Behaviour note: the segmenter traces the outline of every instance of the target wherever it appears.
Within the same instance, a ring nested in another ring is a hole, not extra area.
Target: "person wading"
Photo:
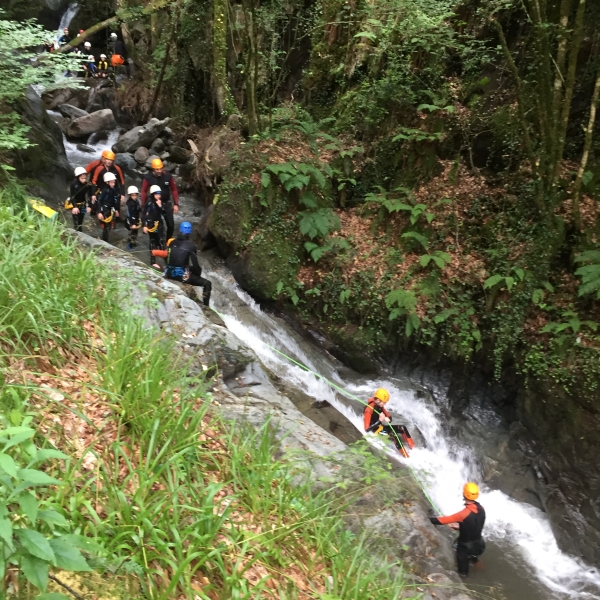
[[[407,429],[404,425],[391,425],[392,417],[385,407],[390,398],[389,392],[383,388],[378,388],[373,397],[369,399],[363,414],[364,428],[366,432],[371,432],[377,434],[388,435],[393,441],[399,452],[406,458],[408,458],[408,452],[404,444],[410,448],[414,448],[414,442]]]
[[[203,302],[205,306],[209,306],[212,287],[211,282],[201,276],[201,268],[198,261],[196,245],[189,239],[192,232],[192,225],[188,222],[182,222],[179,229],[180,235],[175,239],[169,239],[167,243],[167,250],[153,250],[151,255],[165,258],[166,262],[165,277],[195,286],[199,286],[203,287]]]
[[[478,557],[485,551],[485,543],[482,536],[482,532],[485,522],[485,510],[477,501],[479,494],[479,488],[475,483],[469,482],[464,485],[463,493],[465,508],[459,512],[448,516],[432,516],[429,520],[435,525],[449,525],[454,529],[459,529],[459,536],[455,542],[458,571],[462,577],[468,576],[470,563],[478,563]]]
[[[70,186],[70,194],[65,203],[65,209],[71,210],[73,221],[73,226],[76,231],[82,231],[82,224],[87,210],[89,212],[88,205],[89,185],[87,179],[87,173],[84,167],[77,167],[74,171],[75,178]]]
[[[164,169],[163,163],[160,159],[156,158],[151,161],[151,167],[152,171],[145,175],[142,184],[141,194],[142,208],[146,203],[149,188],[155,186],[159,186],[161,193],[162,206],[166,228],[166,240],[173,238],[174,228],[174,214],[177,214],[179,210],[179,199],[177,187],[174,179],[172,175]]]
[[[125,200],[124,191],[125,193],[125,182],[123,173],[120,167],[114,164],[115,154],[110,150],[106,149],[101,153],[101,158],[88,164],[85,168],[88,173],[90,173],[91,191],[90,205],[92,210],[92,214],[96,214],[97,210],[97,198],[106,186],[104,182],[104,175],[109,172],[115,175],[116,179],[116,188],[119,193],[121,202]]]

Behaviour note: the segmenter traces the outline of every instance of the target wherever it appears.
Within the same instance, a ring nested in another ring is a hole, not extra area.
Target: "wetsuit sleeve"
[[[88,174],[93,172],[95,168],[99,165],[100,161],[98,160],[96,160],[91,162],[85,167],[86,171]]]
[[[122,169],[118,166],[119,165],[114,164],[114,168],[117,173],[118,177],[118,182],[120,186],[120,191],[121,195],[125,195],[125,181]]]
[[[91,179],[93,185],[98,186],[98,180],[100,172],[103,170],[103,166],[100,164],[94,168]]]
[[[141,201],[142,207],[146,205],[147,195],[149,188],[148,182],[145,178],[142,182],[141,197]]]
[[[179,200],[178,191],[177,186],[173,177],[172,176],[169,182],[169,185],[174,204],[178,206]]]
[[[372,414],[373,413],[373,409],[369,404],[365,409],[363,415],[363,420],[365,432],[370,427]]]
[[[439,517],[431,517],[430,520],[433,524],[440,525],[445,525],[453,523],[462,523],[472,512],[468,506],[459,512],[452,515]]]
[[[199,264],[197,256],[195,252],[190,251],[189,255],[191,262],[190,271],[192,274],[200,276],[201,274],[201,268]]]

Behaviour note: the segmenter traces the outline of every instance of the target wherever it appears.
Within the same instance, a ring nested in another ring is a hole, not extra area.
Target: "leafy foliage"
[[[28,87],[34,84],[43,86],[47,88],[77,86],[77,81],[73,78],[65,78],[63,74],[69,70],[77,70],[80,62],[67,54],[51,53],[40,54],[35,50],[48,41],[49,32],[33,21],[28,21],[19,23],[2,19],[3,13],[0,9],[0,77],[3,83],[0,87],[0,157],[8,151],[27,147],[31,144],[27,138],[28,127],[21,123],[19,115],[14,109],[14,103],[23,97]]]
[[[576,263],[590,263],[580,267],[575,271],[575,275],[580,276],[582,279],[578,292],[580,296],[595,294],[596,299],[600,299],[600,250],[591,250],[582,253],[574,259]]]

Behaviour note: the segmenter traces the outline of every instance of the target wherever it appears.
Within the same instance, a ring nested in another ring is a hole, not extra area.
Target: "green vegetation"
[[[56,579],[84,596],[100,592],[114,598],[301,598],[356,600],[400,598],[405,585],[402,571],[391,570],[385,560],[374,562],[368,545],[345,530],[343,514],[354,493],[332,482],[322,492],[315,489],[305,457],[277,457],[277,443],[268,422],[256,432],[223,421],[213,409],[203,379],[189,375],[190,358],[181,353],[173,339],[149,328],[132,315],[115,312],[124,291],[119,289],[113,272],[78,247],[59,224],[42,218],[25,208],[20,187],[13,184],[0,192],[0,304],[2,308],[0,366],[0,543],[3,549],[0,580],[4,594],[52,599],[70,597]],[[372,485],[378,471],[371,465],[356,490]],[[78,572],[92,570],[99,575],[77,576]]]

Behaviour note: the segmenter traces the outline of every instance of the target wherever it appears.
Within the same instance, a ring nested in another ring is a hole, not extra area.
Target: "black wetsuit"
[[[164,212],[162,208],[157,205],[153,197],[149,197],[143,207],[142,216],[142,225],[148,229],[150,257],[151,264],[156,264],[156,259],[152,254],[152,250],[160,250],[164,248],[164,229],[163,220]]]
[[[469,566],[471,562],[476,563],[479,557],[485,550],[485,543],[482,536],[482,532],[485,522],[485,509],[477,502],[472,502],[467,504],[463,510],[453,515],[442,517],[431,517],[430,520],[433,524],[444,524],[459,523],[459,536],[456,541],[456,551],[458,570],[460,575],[467,576],[469,571]]]
[[[133,248],[137,245],[137,239],[140,223],[141,225],[141,205],[139,199],[134,200],[130,195],[127,200],[127,212],[125,222],[126,228],[130,231],[129,242]],[[132,228],[132,226],[136,226],[136,228]]]
[[[196,245],[189,240],[187,235],[182,234],[177,238],[170,241],[167,249],[168,253],[166,258],[167,266],[165,272],[167,278],[183,282],[195,286],[199,286],[203,287],[203,302],[205,306],[209,305],[212,287],[211,282],[201,276],[201,268],[198,261]]]
[[[81,183],[77,177],[70,185],[70,201],[73,207],[79,208],[79,214],[72,214],[74,230],[82,231],[82,224],[85,216],[88,203],[88,198],[90,186],[88,182]]]
[[[115,228],[116,224],[116,217],[115,213],[119,211],[120,205],[120,193],[116,186],[112,188],[108,186],[102,190],[98,200],[98,213],[101,213],[104,218],[100,223],[103,230],[102,239],[108,243],[109,238],[109,230]]]

